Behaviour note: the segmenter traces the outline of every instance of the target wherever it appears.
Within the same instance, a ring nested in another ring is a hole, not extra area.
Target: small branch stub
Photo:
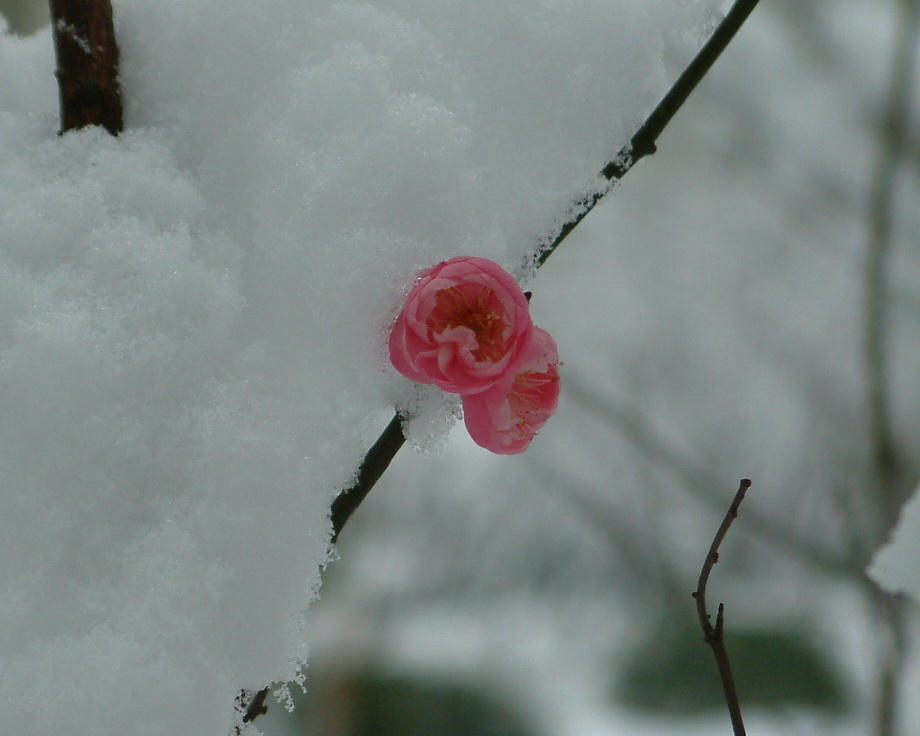
[[[57,64],[56,76],[58,80],[61,115],[61,133],[91,125],[102,125],[111,135],[116,135],[123,130],[123,109],[118,77],[119,54],[115,36],[111,0],[50,0],[51,18]]]
[[[237,712],[241,713],[240,722],[235,728],[236,736],[242,736],[246,724],[250,723],[260,716],[268,712],[266,701],[271,689],[267,687],[254,693],[249,690],[241,690],[236,699],[236,706]]]
[[[705,598],[708,581],[712,569],[719,559],[719,548],[733,522],[737,518],[740,505],[751,485],[751,480],[743,479],[727,512],[713,540],[704,562],[699,578],[697,589],[691,594],[696,602],[697,611],[705,642],[713,649],[735,736],[746,736],[738,697],[724,640],[724,605],[720,603],[718,607],[715,625],[712,624],[710,615],[707,610]]]
[[[254,720],[260,715],[266,714],[268,709],[265,701],[269,693],[269,688],[264,688],[253,695],[247,706],[246,711],[242,718],[243,723],[248,723]]]

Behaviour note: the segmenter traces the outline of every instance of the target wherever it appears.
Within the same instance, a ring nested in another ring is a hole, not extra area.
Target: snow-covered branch
[[[550,236],[537,247],[533,264],[539,268],[616,182],[623,178],[638,161],[656,151],[657,139],[731,41],[760,0],[737,0],[706,43],[624,147],[600,170],[598,188],[572,207],[568,217],[554,236]],[[394,416],[362,461],[357,479],[354,484],[340,493],[332,505],[333,541],[337,539],[344,525],[367,496],[404,443],[405,439],[399,416]]]

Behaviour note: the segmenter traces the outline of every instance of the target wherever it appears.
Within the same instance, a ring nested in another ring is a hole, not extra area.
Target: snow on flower
[[[484,391],[509,376],[516,375],[532,342],[534,329],[526,297],[514,278],[497,263],[480,257],[462,256],[444,261],[423,272],[409,294],[406,303],[391,329],[389,340],[390,359],[397,370],[414,381],[436,385],[442,389],[465,396]]]
[[[558,369],[558,351],[555,341],[546,331],[535,327],[533,341],[521,367],[516,375],[500,382],[484,392],[463,398],[464,420],[472,439],[479,445],[497,454],[517,454],[527,449],[536,433],[556,410],[561,384]]]

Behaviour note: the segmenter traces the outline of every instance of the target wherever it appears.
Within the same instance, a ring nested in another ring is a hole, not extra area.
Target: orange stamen
[[[489,308],[491,289],[484,286],[459,285],[439,290],[435,296],[436,302],[428,320],[436,333],[460,326],[466,327],[474,332],[479,347],[471,352],[476,360],[482,362],[494,362],[501,359],[507,351],[501,343],[504,321],[501,314]]]

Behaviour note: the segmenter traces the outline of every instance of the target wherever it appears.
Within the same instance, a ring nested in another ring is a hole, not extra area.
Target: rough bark
[[[118,78],[119,51],[116,41],[110,0],[50,0],[51,18],[57,64],[56,75],[58,80],[61,116],[61,133],[91,125],[102,125],[110,134],[116,135],[123,130],[123,116],[122,101]]]

